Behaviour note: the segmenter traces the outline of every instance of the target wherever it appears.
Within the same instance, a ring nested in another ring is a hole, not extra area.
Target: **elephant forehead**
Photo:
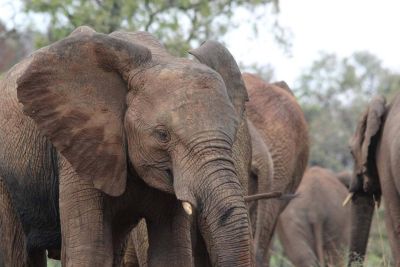
[[[185,92],[187,93],[176,99],[180,100],[175,102],[171,111],[171,124],[175,127],[188,130],[190,129],[194,131],[221,131],[233,137],[239,122],[232,104],[224,98],[219,97],[214,94],[201,95],[199,92],[191,93]]]

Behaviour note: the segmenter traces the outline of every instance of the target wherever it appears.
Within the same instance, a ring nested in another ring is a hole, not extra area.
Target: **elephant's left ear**
[[[217,42],[213,41],[207,41],[198,48],[190,51],[189,53],[196,57],[201,63],[206,65],[213,69],[219,73],[223,79],[229,96],[233,104],[239,115],[241,115],[245,107],[245,102],[248,101],[248,96],[246,88],[239,68],[235,60],[229,51],[221,44]]]

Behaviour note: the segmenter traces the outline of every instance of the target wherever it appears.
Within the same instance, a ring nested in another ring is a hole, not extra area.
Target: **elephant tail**
[[[318,258],[319,264],[319,266],[325,266],[325,261],[324,263],[325,256],[324,258],[323,233],[323,227],[321,222],[315,222],[317,223],[313,224],[313,228],[315,244],[316,253]]]

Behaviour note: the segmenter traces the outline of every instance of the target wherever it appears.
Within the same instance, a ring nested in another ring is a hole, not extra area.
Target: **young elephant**
[[[14,208],[11,212],[20,221],[24,234],[24,245],[9,243],[2,234],[0,240],[7,257],[9,251],[26,250],[27,257],[21,257],[12,266],[21,265],[35,259],[34,266],[43,266],[45,250],[52,251],[55,258],[61,248],[62,266],[111,266],[120,263],[120,252],[127,234],[142,217],[146,219],[149,235],[149,266],[192,266],[191,221],[195,220],[213,266],[253,266],[249,216],[243,196],[246,192],[250,161],[250,138],[247,130],[245,108],[247,93],[236,63],[228,51],[218,43],[207,42],[194,52],[203,64],[191,60],[172,57],[152,35],[142,32],[136,33],[116,32],[106,35],[98,33],[87,27],[80,27],[68,37],[36,52],[9,71],[0,84],[0,176],[5,182]],[[2,231],[10,227],[2,225]]]
[[[301,183],[297,191],[298,197],[292,200],[280,216],[277,228],[277,232],[285,253],[294,266],[299,267],[324,266],[343,266],[343,260],[345,257],[345,252],[349,242],[350,224],[350,211],[349,207],[342,207],[342,202],[347,193],[346,187],[336,175],[329,170],[318,167],[310,167],[305,173]]]
[[[391,103],[387,106],[385,98],[381,96],[377,96],[372,99],[362,116],[350,144],[352,155],[354,159],[354,165],[353,176],[350,188],[350,196],[352,197],[351,214],[352,224],[349,266],[355,261],[363,260],[367,245],[370,227],[374,210],[375,202],[379,202],[382,194],[385,206],[385,220],[393,256],[395,262],[395,266],[400,266],[400,146],[400,94],[397,94]]]
[[[254,94],[254,98],[250,98],[248,110],[252,112],[252,117],[247,121],[251,138],[252,148],[251,177],[248,182],[249,186],[249,193],[254,194],[275,191],[289,193],[294,193],[305,169],[308,157],[307,127],[301,110],[289,89],[282,83],[268,85],[257,77],[249,74],[244,74],[245,81],[250,92]],[[255,238],[253,244],[258,253],[257,266],[263,266],[268,264],[267,254],[271,237],[278,217],[287,202],[280,199],[270,199],[250,202],[249,210]],[[147,258],[141,254],[146,252],[136,250],[137,245],[131,239],[127,249],[126,258],[127,266],[136,266],[132,262],[139,262],[131,256],[138,252],[137,258]],[[204,266],[208,264],[207,260],[203,260],[205,254],[195,255],[196,266]],[[292,123],[283,127],[279,126],[288,120]],[[257,130],[251,119],[261,127]],[[138,235],[135,229],[131,235]],[[254,106],[253,101],[260,107]],[[138,264],[142,267],[147,265]],[[279,115],[275,112],[279,110]],[[269,124],[266,128],[264,124]]]
[[[251,74],[242,74],[251,100],[246,104],[251,136],[259,135],[262,140],[261,145],[253,142],[253,162],[251,179],[257,180],[249,182],[249,194],[268,191],[278,191],[286,193],[294,193],[302,179],[308,160],[309,147],[307,126],[303,112],[289,88],[284,82],[269,84],[265,82],[260,78]],[[278,199],[259,201],[257,209],[257,215],[252,214],[251,217],[257,219],[252,222],[255,227],[254,241],[257,266],[268,266],[269,262],[268,252],[276,223],[280,214],[289,202]],[[256,133],[252,135],[252,127]],[[271,179],[264,176],[272,176]]]

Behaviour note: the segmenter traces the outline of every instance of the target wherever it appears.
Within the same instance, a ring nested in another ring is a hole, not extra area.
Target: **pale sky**
[[[249,38],[251,32],[249,28],[244,26],[240,27],[229,34],[227,41],[230,50],[237,60],[250,64],[255,61],[261,64],[271,64],[275,69],[275,79],[280,80],[285,80],[291,85],[301,72],[302,68],[309,66],[318,56],[320,51],[332,52],[344,57],[351,55],[355,51],[366,50],[378,56],[383,62],[384,66],[400,72],[400,60],[399,56],[400,42],[400,0],[280,0],[281,11],[279,15],[279,19],[282,25],[291,29],[293,36],[292,58],[288,58],[273,42],[269,33],[261,30],[257,39]]]
[[[279,20],[282,25],[290,29],[293,34],[291,56],[286,55],[274,42],[268,28],[264,26],[265,20],[260,21],[258,37],[254,38],[252,28],[247,25],[245,20],[249,18],[249,13],[238,11],[235,15],[235,21],[241,25],[233,29],[224,39],[228,47],[236,59],[246,64],[250,64],[256,62],[260,65],[271,64],[275,69],[275,80],[286,80],[291,86],[303,69],[309,66],[313,60],[317,59],[320,51],[333,52],[342,57],[349,56],[355,51],[367,50],[379,57],[385,66],[400,72],[400,61],[397,49],[400,49],[400,0],[280,0],[280,8]],[[0,0],[0,17],[4,18],[9,16],[10,5],[5,5],[10,0]],[[20,2],[14,0],[14,4]]]

